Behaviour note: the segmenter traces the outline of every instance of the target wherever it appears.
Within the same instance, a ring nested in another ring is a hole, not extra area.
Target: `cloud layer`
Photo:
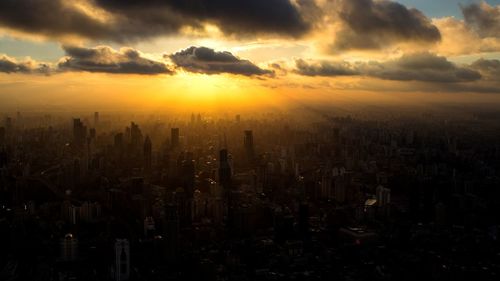
[[[471,27],[482,37],[500,37],[500,6],[492,6],[485,2],[478,3],[480,4],[475,3],[461,7],[464,17],[466,24]]]
[[[494,59],[490,60],[486,59],[480,59],[471,64],[472,68],[478,71],[483,75],[485,79],[493,81],[497,81],[500,82],[500,60]]]
[[[312,4],[314,0],[301,0],[295,4],[290,0],[259,0],[245,1],[223,0],[190,0],[186,1],[176,0],[26,0],[2,0],[0,4],[0,26],[27,33],[59,38],[70,37],[78,37],[96,40],[106,40],[122,42],[178,33],[185,27],[200,29],[207,23],[214,24],[227,35],[274,34],[292,36],[296,37],[304,34],[312,27],[301,11],[304,5],[304,14]]]
[[[385,0],[376,1],[372,0],[335,0],[335,6],[336,14],[342,24],[340,30],[337,31],[334,42],[331,47],[335,50],[364,49],[378,49],[393,44],[403,42],[434,43],[441,40],[441,35],[439,31],[423,13],[416,9],[409,9],[399,3]]]
[[[7,73],[37,73],[48,74],[50,69],[49,70],[49,65],[42,63],[37,62],[31,59],[28,59],[24,61],[19,62],[15,59],[7,56],[8,55],[0,55],[0,72]]]
[[[78,8],[69,1],[61,0],[4,0],[0,2],[0,26],[6,27],[11,29],[34,34],[41,34],[52,37],[74,36],[78,36],[95,39],[119,39],[121,28],[108,23],[94,16],[90,13]],[[73,1],[76,3],[80,1]]]
[[[178,67],[190,72],[206,74],[218,74],[225,73],[248,76],[274,76],[274,71],[260,68],[249,60],[241,59],[226,51],[217,51],[204,47],[191,47],[173,54],[167,54],[163,56],[163,60],[155,60],[135,49],[127,47],[116,50],[108,46],[98,46],[93,48],[73,46],[62,46],[66,54],[56,65],[51,65],[34,61],[30,59],[20,62],[13,58],[0,54],[0,72],[9,73],[20,73],[33,74],[40,73],[47,74],[63,72],[76,72],[80,71],[100,73],[152,75],[163,74],[175,74],[175,68]]]
[[[254,0],[250,1],[216,0],[205,1],[201,0],[125,0],[96,0],[97,4],[111,13],[122,16],[140,25],[149,26],[160,26],[175,27],[187,25],[195,27],[202,22],[207,22],[215,24],[224,32],[230,34],[275,33],[296,36],[300,35],[307,31],[310,27],[300,12],[300,5],[295,5],[289,0]],[[171,15],[180,15],[175,18]],[[303,2],[313,2],[311,1],[298,1]]]
[[[383,62],[360,62],[356,63],[342,62],[330,62],[326,61],[318,62],[307,62],[303,60],[296,61],[296,72],[302,75],[311,76],[352,76],[357,75],[378,78],[386,80],[407,81],[417,81],[443,83],[466,82],[475,81],[481,79],[481,74],[477,71],[469,67],[461,67],[449,62],[446,58],[429,53],[416,53],[414,54],[404,55],[400,58]]]
[[[247,60],[240,59],[229,52],[218,52],[206,47],[195,47],[193,46],[168,56],[176,65],[188,71],[198,73],[213,74],[226,73],[244,75],[248,76],[272,74],[272,71],[262,69],[251,62]]]
[[[101,46],[94,48],[85,48],[81,47],[65,46],[64,49],[67,55],[64,59],[63,57],[58,64],[59,69],[65,71],[76,71],[99,72],[112,73],[135,74],[171,74],[174,72],[164,63],[145,58],[141,53],[134,49],[130,48],[122,48],[118,52],[107,46]]]

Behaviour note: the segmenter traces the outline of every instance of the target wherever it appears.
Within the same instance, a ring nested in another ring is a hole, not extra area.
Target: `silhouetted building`
[[[299,207],[299,231],[302,239],[308,239],[309,237],[309,226],[310,228],[309,221],[309,205],[306,203],[302,203]]]
[[[124,138],[123,140],[124,136],[123,133],[117,133],[114,137],[114,146],[117,148],[123,148],[124,142]]]
[[[6,131],[4,127],[0,127],[0,144],[3,144],[5,141],[6,135]]]
[[[61,259],[64,261],[75,261],[78,257],[78,239],[74,238],[72,234],[66,234],[64,238],[60,240],[62,241],[60,242],[61,250]]]
[[[380,208],[381,207],[385,206],[391,202],[391,190],[380,185],[376,188],[376,194],[377,204]]]
[[[228,153],[227,149],[222,149],[221,151],[220,149],[219,160],[219,169],[218,171],[219,181],[221,185],[224,189],[228,189],[230,188],[231,178],[231,167],[229,162]]]
[[[244,145],[245,155],[249,163],[252,163],[254,159],[254,143],[253,132],[250,130],[246,130],[244,133]]]
[[[133,149],[139,148],[141,143],[142,143],[142,133],[138,125],[133,122],[131,123],[130,132],[130,136],[131,144]]]
[[[130,247],[128,239],[117,239],[115,242],[115,266],[114,271],[115,269],[114,276],[116,281],[127,280],[130,278]]]
[[[149,238],[153,238],[156,227],[155,229],[155,222],[153,217],[149,216],[144,219],[144,236],[149,239]]]
[[[77,119],[73,119],[73,137],[74,143],[78,146],[84,146],[86,142],[87,131],[87,127],[83,124],[79,118],[75,118]]]
[[[94,112],[94,125],[96,128],[99,124],[99,112]]]
[[[144,167],[145,171],[149,172],[151,171],[152,163],[152,144],[150,139],[147,135],[144,144],[143,153],[144,163]]]
[[[5,128],[7,132],[8,133],[12,132],[13,126],[13,122],[11,117],[6,117],[5,120]]]
[[[180,141],[179,128],[172,128],[171,131],[171,147],[174,149],[178,148],[180,144]]]
[[[179,251],[179,218],[178,209],[176,205],[172,204],[167,204],[165,211],[164,238],[165,236],[165,251],[166,259],[170,262],[175,261]]]

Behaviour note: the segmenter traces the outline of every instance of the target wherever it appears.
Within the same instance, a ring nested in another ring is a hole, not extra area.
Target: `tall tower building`
[[[87,128],[81,121],[79,118],[75,118],[77,119],[73,119],[73,135],[74,143],[79,146],[84,146],[86,142]]]
[[[77,259],[78,255],[78,239],[74,238],[72,234],[66,234],[64,238],[60,240],[62,241],[60,242],[61,250],[61,257],[63,261],[73,261]]]
[[[6,117],[5,120],[5,128],[8,133],[11,133],[13,128],[13,122],[11,117]]]
[[[175,204],[167,204],[165,211],[165,237],[166,241],[165,246],[166,247],[165,252],[167,260],[171,262],[175,260],[177,256],[179,249],[179,218],[178,209]]]
[[[94,112],[94,127],[97,127],[99,123],[99,112]]]
[[[128,239],[117,239],[115,242],[115,280],[117,281],[128,280],[130,276],[130,247]]]
[[[244,148],[247,160],[250,164],[253,161],[254,157],[254,142],[253,133],[251,130],[248,130],[244,131]]]
[[[376,189],[376,197],[378,206],[381,207],[388,205],[391,201],[391,190],[388,188],[386,188],[381,185],[379,185]]]
[[[114,146],[117,148],[123,148],[124,143],[123,139],[124,137],[123,133],[117,133],[114,137]]]
[[[145,171],[149,172],[151,171],[152,163],[152,144],[150,139],[149,136],[146,136],[143,149],[144,169]]]
[[[4,127],[0,127],[0,144],[3,144],[5,142],[6,132],[5,128]]]
[[[171,145],[174,149],[179,147],[180,143],[179,128],[172,128],[171,131]]]
[[[194,189],[195,185],[195,171],[196,173],[195,164],[195,160],[193,160],[193,155],[190,151],[185,154],[185,159],[181,164],[181,171],[182,185],[185,190],[186,194],[189,199],[193,198]]]
[[[230,188],[231,178],[231,167],[229,161],[228,150],[226,149],[221,149],[219,155],[219,169],[218,171],[219,181],[221,185],[224,189],[228,189]]]
[[[140,148],[140,143],[142,143],[142,133],[138,125],[133,122],[131,122],[130,132],[130,136],[131,144],[134,149],[136,148]]]

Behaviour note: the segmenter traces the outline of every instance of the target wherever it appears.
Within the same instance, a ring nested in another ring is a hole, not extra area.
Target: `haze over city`
[[[500,59],[500,0],[26,0],[0,0],[0,281],[211,280],[498,280],[500,273]]]

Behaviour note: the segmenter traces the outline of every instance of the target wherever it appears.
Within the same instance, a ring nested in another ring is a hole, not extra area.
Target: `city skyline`
[[[498,280],[500,275],[500,5],[500,0],[0,0],[0,281],[142,281],[199,280],[214,281],[285,281],[294,280],[385,281]]]

